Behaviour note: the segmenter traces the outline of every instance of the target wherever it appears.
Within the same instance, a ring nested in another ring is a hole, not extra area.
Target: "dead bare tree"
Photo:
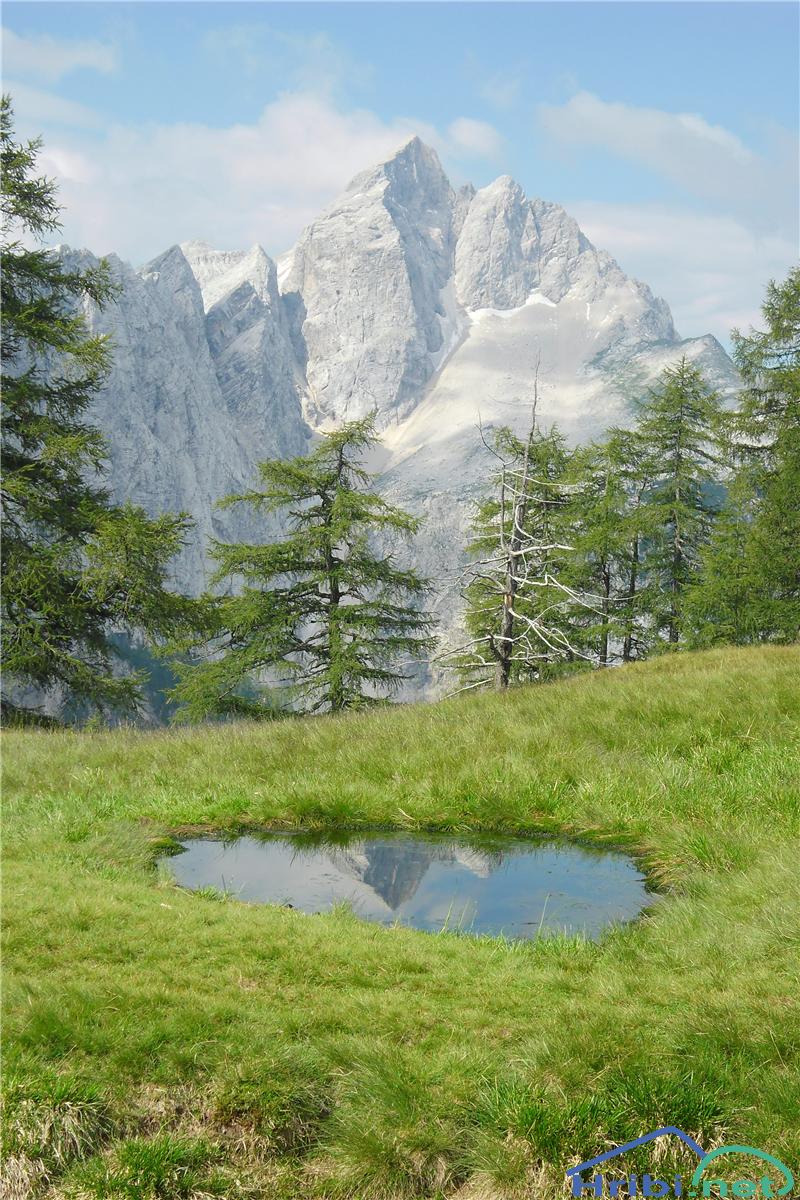
[[[478,519],[479,535],[474,545],[479,554],[464,572],[461,591],[467,605],[466,624],[473,636],[465,643],[441,655],[438,661],[457,670],[466,682],[457,692],[493,685],[496,690],[506,690],[513,676],[539,678],[545,664],[558,660],[592,660],[570,641],[568,614],[575,606],[594,609],[601,599],[577,592],[558,577],[556,560],[572,553],[572,545],[560,538],[556,516],[571,486],[563,482],[560,460],[567,461],[562,441],[555,430],[544,436],[538,428],[539,364],[535,368],[529,432],[523,444],[508,429],[497,432],[493,446],[479,429],[484,445],[499,460],[497,501],[488,501]],[[555,472],[548,472],[547,455],[555,460]]]

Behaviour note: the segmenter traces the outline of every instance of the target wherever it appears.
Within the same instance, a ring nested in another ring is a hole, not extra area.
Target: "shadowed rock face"
[[[118,498],[131,498],[152,512],[188,510],[197,522],[197,532],[178,564],[178,582],[194,592],[205,585],[207,538],[262,540],[274,535],[277,525],[238,506],[222,514],[213,506],[221,495],[253,485],[258,461],[304,453],[314,432],[375,410],[385,443],[378,461],[388,496],[427,518],[412,554],[423,571],[446,580],[435,600],[447,630],[459,619],[456,588],[470,503],[483,486],[489,469],[475,426],[526,423],[535,363],[541,358],[541,420],[558,423],[573,442],[594,436],[610,423],[626,422],[630,401],[666,366],[686,354],[723,393],[737,386],[731,362],[713,337],[679,340],[667,305],[584,237],[575,221],[557,204],[527,197],[508,175],[481,189],[452,189],[434,151],[412,137],[388,160],[359,174],[340,197],[304,231],[294,248],[276,265],[258,245],[247,251],[218,251],[199,241],[173,247],[137,272],[113,259],[121,296],[104,312],[86,308],[92,329],[112,335],[115,367],[93,414],[112,445],[111,487]],[[59,251],[76,265],[95,262],[89,252]]]

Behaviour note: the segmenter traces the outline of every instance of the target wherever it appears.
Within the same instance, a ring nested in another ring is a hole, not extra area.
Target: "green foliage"
[[[767,558],[751,533],[755,506],[749,482],[742,473],[732,479],[708,542],[702,552],[700,565],[687,591],[683,614],[683,628],[687,643],[692,648],[718,645],[755,643],[762,640],[763,622],[760,612],[769,600],[763,589]]]
[[[326,434],[309,456],[260,464],[260,489],[225,498],[223,506],[244,503],[269,513],[285,512],[291,528],[280,542],[268,544],[212,544],[212,555],[217,565],[212,583],[230,582],[237,589],[214,604],[215,637],[195,648],[194,660],[176,667],[180,680],[172,693],[186,718],[202,719],[211,716],[274,716],[282,698],[313,710],[339,711],[372,703],[378,694],[395,689],[405,676],[396,663],[401,656],[418,656],[431,646],[430,619],[416,606],[428,589],[415,570],[397,567],[392,554],[374,549],[375,536],[411,536],[420,523],[368,489],[372,478],[360,463],[363,451],[375,442],[374,419],[369,417]],[[260,685],[265,678],[273,685],[266,693]]]
[[[712,495],[720,456],[721,403],[718,396],[707,387],[701,372],[684,358],[677,366],[665,368],[659,384],[639,408],[636,430],[644,453],[643,466],[651,481],[642,499],[641,512],[646,532],[644,569],[651,586],[647,615],[656,635],[674,645],[680,641],[683,601],[687,589],[699,565],[702,549],[709,537],[717,506]]]
[[[641,436],[635,431],[612,429],[604,440],[576,450],[570,468],[569,539],[573,548],[565,578],[575,592],[593,597],[591,603],[575,611],[574,643],[601,666],[607,666],[617,655],[627,662],[646,655],[651,639],[646,615],[653,600],[653,585],[645,579],[644,548],[652,533],[653,513],[644,503],[654,475]]]
[[[613,429],[602,443],[577,452],[573,460],[573,572],[565,577],[574,588],[600,593],[599,620],[585,620],[583,645],[602,664],[618,654],[624,661],[645,655],[663,643],[692,647],[765,641],[795,641],[800,633],[800,271],[794,271],[783,286],[770,285],[764,311],[767,330],[744,337],[734,332],[735,357],[745,384],[737,411],[725,413],[697,370],[684,361],[666,371],[639,410],[635,427],[630,433]]]
[[[100,480],[107,452],[99,431],[86,421],[86,413],[110,366],[106,339],[89,336],[81,305],[107,303],[115,294],[107,264],[87,271],[66,271],[57,255],[42,249],[28,249],[27,238],[40,237],[58,228],[58,209],[53,182],[35,175],[39,142],[15,143],[10,100],[4,96],[0,113],[2,148],[3,276],[2,412],[3,624],[4,716],[13,721],[37,721],[35,703],[49,693],[79,709],[134,710],[140,697],[141,676],[114,674],[115,649],[109,638],[115,630],[157,641],[194,622],[193,604],[167,590],[167,565],[181,547],[190,522],[182,515],[150,519],[139,507],[113,505]]]
[[[793,270],[781,286],[770,282],[763,310],[766,330],[745,336],[734,331],[734,355],[745,385],[739,410],[732,421],[730,453],[736,467],[725,507],[703,558],[702,571],[691,594],[687,623],[691,642],[699,646],[724,641],[743,643],[763,640],[794,641],[800,636],[800,268]]]

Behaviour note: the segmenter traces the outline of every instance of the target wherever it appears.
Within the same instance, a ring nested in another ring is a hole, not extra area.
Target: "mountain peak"
[[[524,191],[517,181],[511,176],[507,174],[503,174],[487,185],[479,190],[479,194],[484,197],[507,196],[512,196],[519,201],[523,201],[526,199]]]
[[[278,271],[261,247],[223,251],[197,240],[172,248],[136,274],[121,268],[122,296],[107,313],[90,306],[87,316],[95,333],[113,332],[119,350],[96,422],[119,448],[110,475],[116,496],[145,504],[149,512],[190,511],[197,524],[176,576],[182,588],[199,593],[206,587],[205,545],[209,538],[253,542],[278,534],[278,528],[235,509],[219,514],[216,498],[251,487],[258,462],[303,454],[309,426],[318,431],[376,410],[387,456],[380,459],[385,496],[427,520],[418,548],[420,572],[439,579],[436,602],[449,638],[458,612],[462,537],[488,469],[475,429],[479,420],[496,425],[523,423],[539,355],[542,363],[542,421],[557,421],[568,437],[579,441],[626,417],[628,394],[684,354],[700,365],[720,392],[736,385],[732,366],[713,338],[677,343],[668,308],[588,242],[571,216],[555,203],[527,197],[514,179],[504,174],[482,189],[450,187],[435,150],[413,134],[365,171],[308,225]]]
[[[139,273],[145,278],[161,279],[162,283],[169,286],[175,292],[186,289],[190,292],[196,291],[196,281],[189,262],[182,247],[178,244],[174,244],[142,267]]]
[[[410,135],[385,159],[356,175],[346,189],[346,194],[369,191],[376,186],[384,186],[387,182],[392,189],[400,188],[404,192],[433,193],[437,196],[450,195],[452,190],[435,150],[422,141],[418,135]]]
[[[180,248],[188,258],[191,254],[197,256],[204,254],[212,254],[217,252],[213,246],[207,241],[200,239],[190,239],[180,243]]]
[[[410,167],[435,173],[442,177],[446,178],[438,155],[434,148],[423,142],[418,135],[413,135],[402,143],[383,165],[389,169],[396,167]]]
[[[403,141],[399,143],[397,148],[389,158],[394,158],[405,152],[416,153],[430,149],[421,139],[418,134],[409,134]]]
[[[411,162],[428,162],[433,161],[441,168],[438,157],[432,147],[423,142],[417,133],[406,137],[386,158],[379,166],[389,166],[398,161]]]

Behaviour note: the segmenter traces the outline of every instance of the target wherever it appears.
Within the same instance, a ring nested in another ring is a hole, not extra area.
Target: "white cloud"
[[[4,72],[26,76],[31,75],[52,83],[57,81],[70,72],[80,69],[88,69],[108,74],[116,70],[118,64],[116,47],[96,40],[61,40],[45,34],[24,37],[5,27],[2,31],[2,52]]]
[[[567,146],[595,146],[649,169],[681,187],[691,195],[718,204],[722,211],[733,213],[765,228],[778,222],[784,230],[797,228],[797,145],[788,139],[776,145],[770,158],[754,153],[733,133],[692,113],[676,113],[606,101],[582,90],[563,105],[539,105],[539,122],[554,139]]]
[[[719,148],[739,162],[750,162],[753,156],[736,136],[719,126],[713,126],[696,114],[674,114],[658,110],[605,101],[590,93],[581,90],[563,105],[539,105],[539,114],[544,127],[554,136],[565,142],[600,145],[620,155],[646,164],[659,171],[683,178],[696,164],[696,155],[708,153],[711,148]]]
[[[103,123],[100,115],[87,106],[6,78],[3,85],[4,92],[10,94],[17,124],[26,132],[37,132],[42,128],[52,125],[80,128],[100,127]]]
[[[624,269],[642,279],[670,303],[678,329],[687,337],[709,332],[726,342],[733,326],[745,327],[759,320],[759,306],[768,279],[783,277],[798,257],[797,143],[785,131],[774,130],[768,151],[759,155],[730,131],[695,114],[665,112],[661,110],[607,102],[587,92],[579,92],[563,105],[540,105],[539,123],[563,146],[593,146],[650,170],[680,187],[687,195],[687,205],[573,202],[569,207],[593,242],[613,253]]]
[[[736,217],[713,215],[655,205],[624,205],[585,202],[570,205],[570,209],[591,241],[613,254],[627,272],[646,281],[654,291],[668,300],[681,335],[689,337],[711,332],[725,344],[733,327],[745,328],[760,321],[759,307],[768,279],[784,277],[797,258],[798,249],[794,238],[753,230]]]
[[[42,149],[39,161],[42,169],[49,177],[57,179],[62,188],[65,184],[91,184],[97,180],[98,174],[97,170],[87,156],[79,152],[55,146]]]
[[[457,119],[450,124],[447,131],[448,139],[451,145],[451,152],[456,155],[462,154],[471,157],[491,158],[499,156],[503,147],[503,139],[496,129],[489,123],[479,120],[463,117]]]
[[[306,223],[318,215],[358,172],[390,155],[410,134],[417,133],[446,158],[495,152],[497,143],[490,126],[469,120],[457,121],[443,134],[426,124],[401,117],[388,123],[366,109],[343,110],[329,98],[309,92],[286,93],[265,107],[257,122],[221,128],[189,123],[135,127],[112,125],[103,133],[46,129],[43,167],[58,178],[64,214],[62,240],[101,253],[112,252],[139,264],[176,242],[199,237],[223,248],[246,247],[258,241],[274,256],[290,246]],[[23,103],[18,106],[20,132],[29,133],[33,124]]]

